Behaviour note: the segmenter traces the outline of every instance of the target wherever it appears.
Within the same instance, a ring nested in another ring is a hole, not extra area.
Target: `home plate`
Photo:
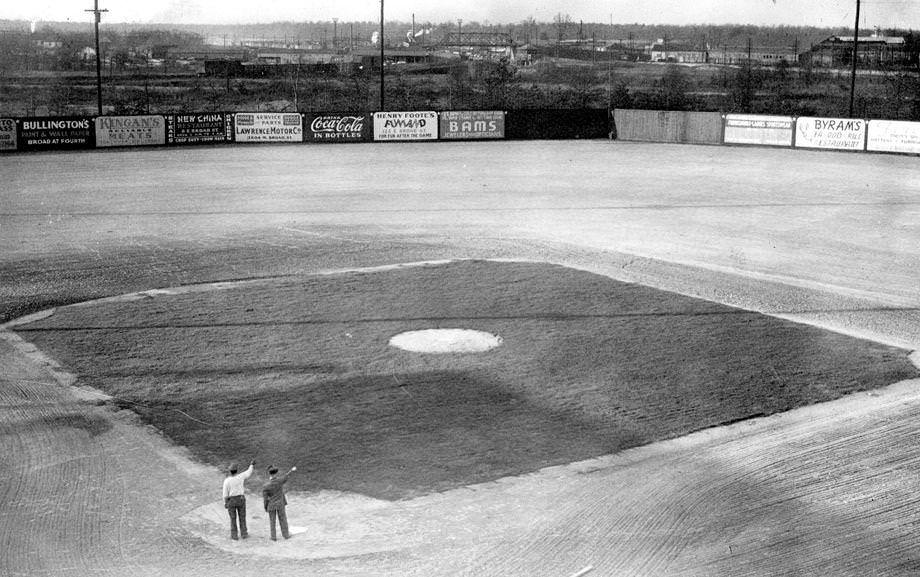
[[[389,342],[390,345],[403,350],[413,352],[439,354],[452,353],[464,353],[483,352],[499,346],[502,342],[502,338],[487,332],[467,329],[448,328],[450,329],[430,329],[411,331],[398,334],[392,337]]]
[[[304,533],[308,532],[306,527],[293,526],[289,526],[289,533],[290,535],[294,535]]]

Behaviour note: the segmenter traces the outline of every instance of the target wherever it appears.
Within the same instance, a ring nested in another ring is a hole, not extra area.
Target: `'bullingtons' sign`
[[[93,148],[95,144],[94,122],[92,118],[86,117],[40,117],[36,118],[23,118],[18,123],[17,145],[19,150],[29,151],[78,149]]]

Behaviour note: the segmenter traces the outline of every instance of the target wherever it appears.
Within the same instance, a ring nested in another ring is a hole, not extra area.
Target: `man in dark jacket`
[[[278,469],[273,466],[268,469],[270,477],[269,481],[265,484],[262,491],[264,507],[269,514],[271,539],[276,541],[276,517],[281,529],[282,536],[286,539],[290,538],[289,530],[286,515],[285,507],[287,503],[284,491],[284,485],[292,472],[296,471],[296,467],[292,467],[290,471],[282,476],[277,476]]]

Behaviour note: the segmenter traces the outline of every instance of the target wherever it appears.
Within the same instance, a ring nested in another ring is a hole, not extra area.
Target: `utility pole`
[[[96,64],[97,90],[97,104],[98,116],[102,116],[103,112],[102,105],[102,91],[101,68],[101,60],[99,34],[99,26],[102,12],[107,12],[107,9],[99,10],[99,0],[94,0],[94,9],[84,11],[94,13],[95,40]]]
[[[858,48],[859,21],[860,9],[860,0],[856,0],[856,13],[854,30],[852,62],[851,85],[849,105],[849,117],[853,118],[854,112],[856,79]]]
[[[384,61],[385,57],[384,48],[384,0],[380,0],[380,36],[379,40],[380,44],[380,109],[382,113],[385,109],[385,94],[384,90],[385,86],[384,81]]]
[[[337,47],[337,26],[338,18],[336,17],[337,18],[333,18],[334,27],[333,42],[333,51],[336,51]]]
[[[605,54],[607,61],[607,68],[606,89],[607,95],[608,113],[612,109],[611,86],[611,60],[610,55],[607,51],[609,44],[605,46]],[[611,12],[609,17],[610,21],[610,29],[611,36],[613,28],[612,14]]]

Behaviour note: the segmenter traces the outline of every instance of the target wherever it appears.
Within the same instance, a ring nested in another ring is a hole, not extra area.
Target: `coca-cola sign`
[[[371,134],[369,117],[364,114],[315,114],[306,116],[304,130],[305,140],[321,142],[365,141],[370,139]]]

